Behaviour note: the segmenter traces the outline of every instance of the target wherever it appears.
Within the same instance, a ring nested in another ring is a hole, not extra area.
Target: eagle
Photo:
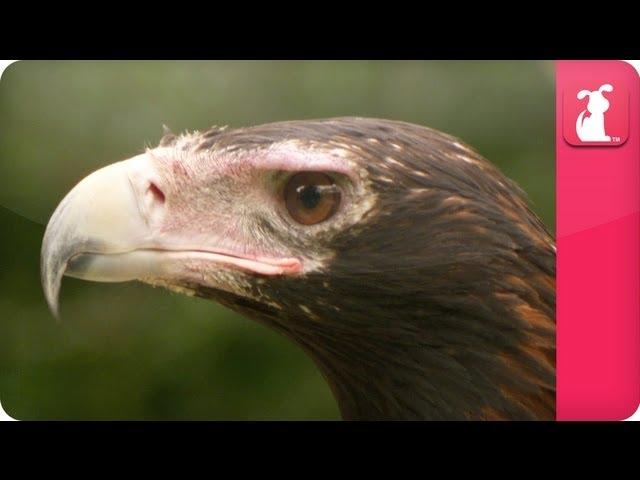
[[[394,120],[348,117],[315,120],[287,121],[236,129],[218,127],[176,135],[167,130],[156,148],[98,170],[80,181],[59,204],[46,227],[41,253],[42,284],[49,307],[57,316],[60,285],[64,275],[99,282],[139,281],[184,294],[213,300],[282,333],[307,353],[325,378],[345,420],[553,420],[555,415],[555,241],[546,227],[531,209],[523,190],[459,138],[423,126]]]

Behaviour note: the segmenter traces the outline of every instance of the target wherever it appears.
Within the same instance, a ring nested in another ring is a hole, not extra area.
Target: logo
[[[628,93],[621,87],[615,87],[610,83],[602,83],[593,90],[587,85],[576,85],[563,91],[563,132],[565,140],[572,145],[579,146],[620,146],[627,140],[628,132]]]

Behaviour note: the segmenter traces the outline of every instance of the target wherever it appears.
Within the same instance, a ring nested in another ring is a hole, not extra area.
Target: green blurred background
[[[39,251],[45,223],[60,199],[85,175],[97,168],[134,155],[159,141],[163,122],[176,131],[202,129],[212,125],[243,126],[281,120],[351,115],[390,118],[423,124],[461,137],[518,182],[529,195],[534,209],[554,231],[554,76],[551,62],[299,62],[132,62],[16,62],[4,72],[0,84],[0,401],[8,413],[18,419],[338,419],[339,413],[328,388],[311,361],[291,343],[267,329],[214,304],[138,284],[98,284],[65,279],[61,297],[62,322],[57,323],[46,308],[39,281]]]

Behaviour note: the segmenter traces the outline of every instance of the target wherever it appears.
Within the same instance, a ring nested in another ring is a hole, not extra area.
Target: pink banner
[[[622,61],[559,61],[556,67],[557,255],[557,420],[618,420],[627,418],[637,410],[640,396],[640,78],[632,66]]]

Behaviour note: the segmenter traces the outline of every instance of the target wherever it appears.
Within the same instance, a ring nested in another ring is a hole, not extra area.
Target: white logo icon
[[[582,90],[577,94],[577,98],[581,100],[587,96],[589,97],[587,108],[580,113],[576,122],[576,132],[579,139],[584,142],[611,142],[611,137],[606,134],[605,130],[604,113],[609,109],[610,103],[604,96],[602,92],[613,92],[613,86],[609,84],[604,84],[596,91]],[[588,110],[591,116],[583,117]]]

